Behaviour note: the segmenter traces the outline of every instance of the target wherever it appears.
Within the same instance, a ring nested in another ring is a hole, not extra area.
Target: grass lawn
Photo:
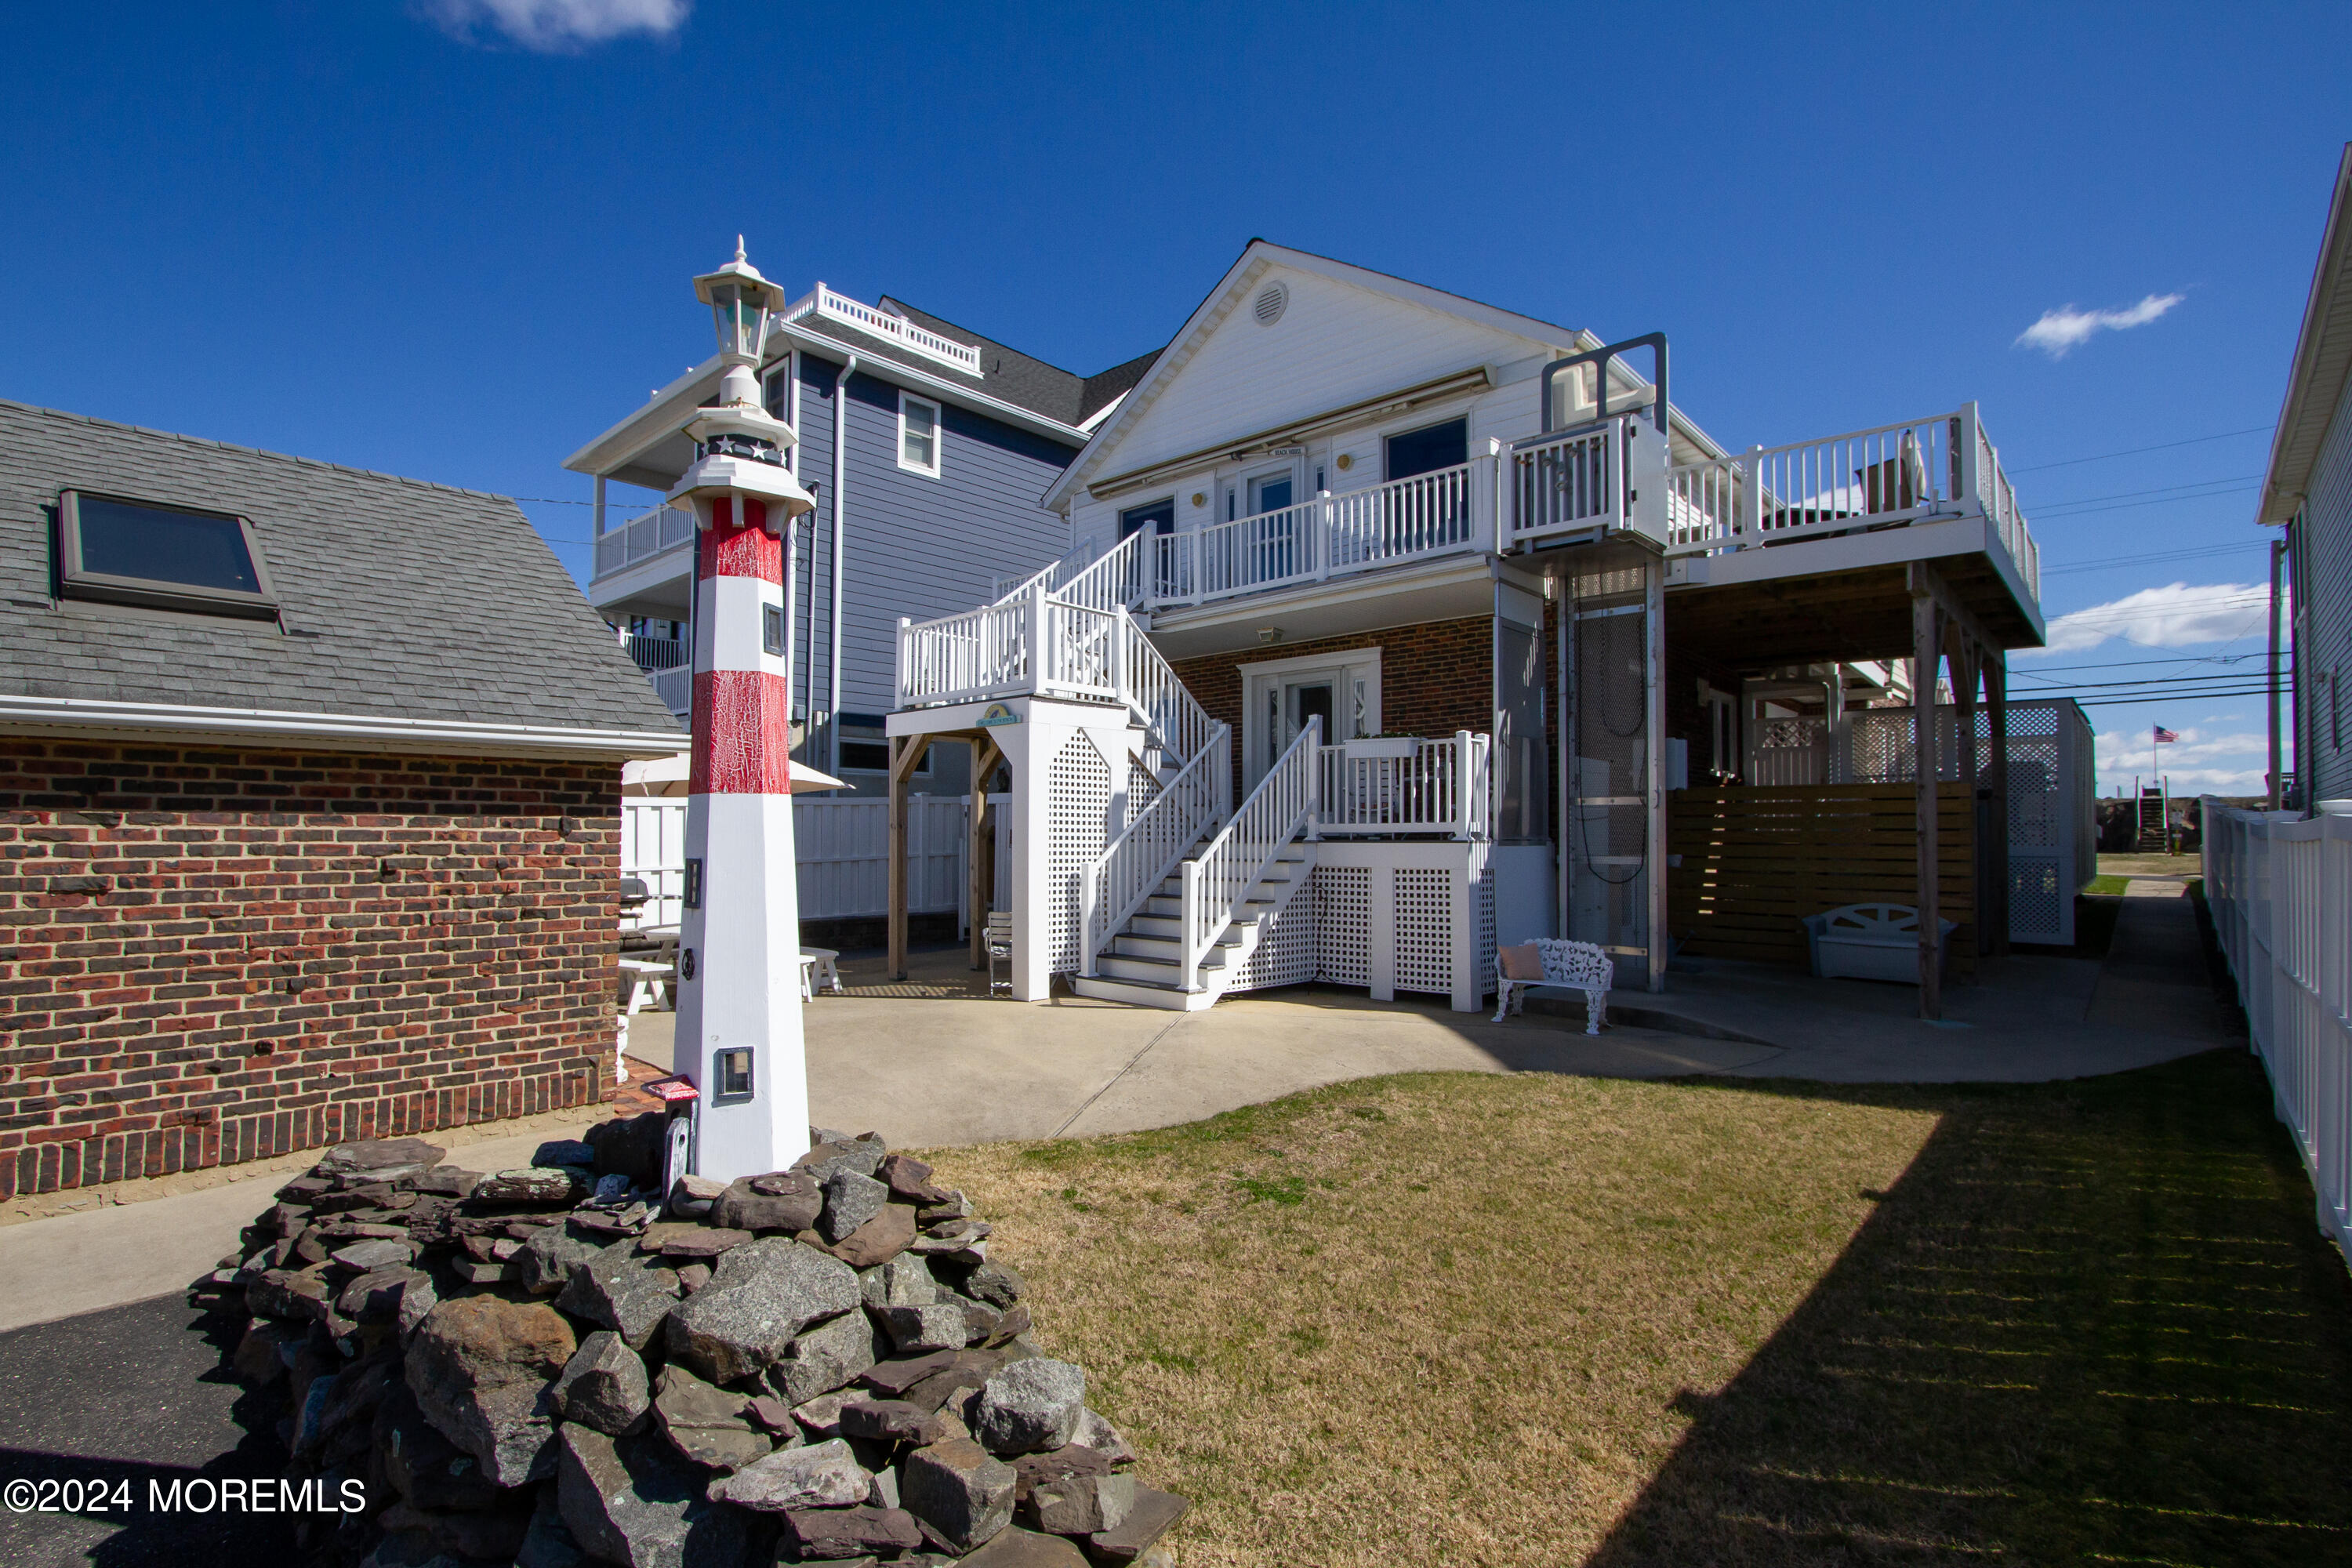
[[[1172,1540],[1183,1564],[1357,1565],[2061,1563],[2228,1564],[2352,1562],[2352,1286],[2311,1223],[2311,1194],[2251,1058],[2220,1051],[2158,1068],[2065,1085],[1916,1088],[1430,1074],[1361,1080],[1161,1132],[939,1152],[935,1163],[997,1226],[997,1252],[1029,1277],[1043,1343],[1087,1367],[1093,1400],[1136,1440],[1147,1479],[1194,1497],[1199,1509]]]
[[[2086,893],[2098,896],[2121,896],[2126,891],[2130,878],[2119,875],[2102,874],[2094,878],[2090,884],[2083,890]]]

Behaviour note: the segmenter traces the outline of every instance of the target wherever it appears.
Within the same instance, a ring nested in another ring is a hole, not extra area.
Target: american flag
[[[2159,725],[2154,727],[2154,743],[2178,742],[2180,738],[2178,733]]]

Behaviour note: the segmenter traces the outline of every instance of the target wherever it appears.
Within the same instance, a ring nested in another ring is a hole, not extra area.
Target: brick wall
[[[617,910],[618,774],[612,763],[235,751],[0,737],[0,1196],[225,1164],[357,1138],[404,1134],[597,1101],[607,1092],[613,1035],[611,958]]]
[[[1282,643],[1171,663],[1179,678],[1211,716],[1234,727],[1236,802],[1244,795],[1242,665],[1307,658],[1376,647],[1381,649],[1381,720],[1384,732],[1448,738],[1460,729],[1486,733],[1493,730],[1493,618],[1483,616],[1421,624],[1331,638]]]

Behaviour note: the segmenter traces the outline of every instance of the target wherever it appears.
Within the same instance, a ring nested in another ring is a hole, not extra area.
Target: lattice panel
[[[1047,886],[1049,973],[1072,973],[1078,969],[1084,873],[1107,845],[1112,774],[1109,764],[1089,737],[1082,732],[1071,735],[1055,757],[1046,773],[1050,794]]]
[[[1297,889],[1270,922],[1230,989],[1237,991],[1262,989],[1306,983],[1316,979],[1318,964],[1317,901],[1310,887]]]
[[[1395,988],[1401,991],[1450,994],[1454,984],[1453,951],[1454,918],[1451,871],[1409,868],[1395,869]]]
[[[2010,866],[2010,931],[2013,941],[2058,943],[2064,940],[2062,923],[2063,913],[2060,859],[2055,856],[2026,856],[2012,854]]]
[[[1497,942],[1495,875],[1491,864],[1481,874],[1474,889],[1475,909],[1477,933],[1476,954],[1477,973],[1481,976],[1479,995],[1493,994],[1496,987]]]
[[[1314,873],[1310,892],[1315,900],[1315,977],[1331,984],[1369,987],[1370,981],[1370,870],[1361,867],[1318,867]]]
[[[1127,816],[1123,826],[1131,826],[1134,822],[1161,792],[1164,786],[1139,755],[1129,752]]]

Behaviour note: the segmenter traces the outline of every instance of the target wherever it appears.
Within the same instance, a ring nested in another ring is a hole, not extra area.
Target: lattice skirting
[[[1078,970],[1084,875],[1107,845],[1112,774],[1109,763],[1088,734],[1071,733],[1049,766],[1048,933],[1049,973],[1070,973]]]

